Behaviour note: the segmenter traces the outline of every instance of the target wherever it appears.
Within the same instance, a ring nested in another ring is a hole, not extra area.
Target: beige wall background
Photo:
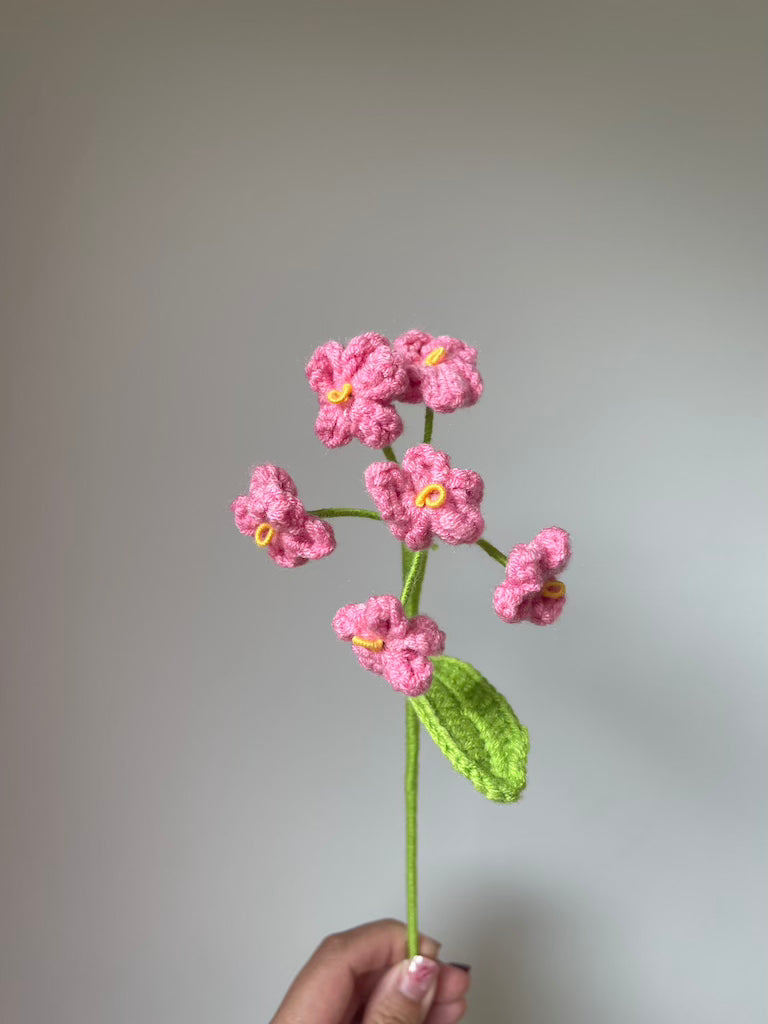
[[[428,742],[422,756],[422,927],[445,941],[445,957],[473,963],[472,1022],[757,1024],[765,1019],[765,228],[766,7],[758,2],[263,2],[9,3],[3,4],[2,111],[2,683],[0,709],[0,1019],[8,1024],[264,1022],[296,970],[324,933],[403,910],[402,705],[381,680],[363,673],[329,628],[337,607],[397,587],[397,545],[376,523],[340,522],[335,557],[292,573],[276,569],[234,530],[228,507],[256,462],[275,461],[293,473],[309,505],[363,503],[367,449],[324,450],[312,433],[316,405],[302,370],[315,345],[371,329],[393,336],[413,326],[464,338],[479,347],[487,392],[477,408],[438,420],[436,442],[486,477],[488,537],[505,549],[556,522],[573,533],[568,610],[553,629],[504,626],[488,605],[500,572],[479,550],[441,550],[431,563],[422,605],[448,631],[450,652],[476,663],[507,695],[533,736],[528,792],[517,807],[485,803]]]

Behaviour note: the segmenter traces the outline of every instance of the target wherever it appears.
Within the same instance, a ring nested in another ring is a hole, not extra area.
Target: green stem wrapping
[[[502,565],[506,567],[508,558],[505,554],[485,539],[481,538],[476,543],[492,557]]]
[[[397,458],[391,446],[387,446],[382,449],[383,454],[385,455],[386,459],[392,462],[397,463]]]
[[[428,553],[427,549],[419,552],[411,559],[406,575],[404,571],[404,581],[401,600],[406,616],[410,618],[417,614],[421,588],[423,581]]]
[[[420,727],[418,718],[411,704],[410,698],[406,698],[406,760],[405,783],[406,821],[406,869],[407,903],[408,954],[411,958],[419,953],[418,908],[417,812],[418,800],[418,780]],[[428,550],[413,552],[402,544],[403,590],[401,600],[406,615],[410,618],[418,613],[421,591],[427,563]]]
[[[430,407],[426,407],[424,433],[424,443],[430,443],[431,441],[433,428],[434,410]]]
[[[406,864],[408,956],[413,957],[419,954],[418,900],[417,821],[420,723],[410,699],[406,697],[406,761],[405,784],[406,806]]]
[[[319,508],[321,509],[309,510],[307,514],[322,518],[345,517],[356,517],[367,518],[375,520],[381,520],[381,516],[376,512],[364,509],[340,508]]]
[[[419,954],[418,901],[418,862],[417,823],[420,723],[410,699],[406,697],[406,758],[405,781],[406,822],[407,941],[409,958]],[[414,552],[402,543],[401,549],[403,588],[401,600],[406,616],[411,618],[418,614],[428,555],[428,550]],[[432,435],[434,412],[427,406],[425,415],[424,434],[424,443],[430,443]]]

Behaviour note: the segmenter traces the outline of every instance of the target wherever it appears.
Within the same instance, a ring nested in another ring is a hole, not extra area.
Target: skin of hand
[[[406,926],[400,921],[388,919],[369,923],[353,929],[328,936],[319,946],[294,981],[271,1024],[455,1024],[464,1016],[470,977],[468,967],[442,963],[437,959],[441,944],[426,936],[420,936],[421,955],[410,960],[402,958],[406,947]]]

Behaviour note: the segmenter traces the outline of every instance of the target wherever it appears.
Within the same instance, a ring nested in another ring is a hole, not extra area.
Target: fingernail
[[[400,993],[415,1002],[420,1002],[430,991],[436,978],[440,966],[437,962],[418,954],[404,965],[398,983]]]
[[[471,972],[471,965],[466,964],[457,962],[450,962],[449,965],[460,969],[466,972]]]

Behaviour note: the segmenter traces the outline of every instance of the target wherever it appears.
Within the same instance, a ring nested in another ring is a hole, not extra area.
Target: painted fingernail
[[[466,972],[471,972],[471,965],[466,964],[457,962],[450,962],[449,965],[460,969]]]
[[[420,1002],[430,991],[436,979],[439,968],[439,964],[435,961],[418,954],[405,964],[398,983],[400,993],[415,1002]]]

